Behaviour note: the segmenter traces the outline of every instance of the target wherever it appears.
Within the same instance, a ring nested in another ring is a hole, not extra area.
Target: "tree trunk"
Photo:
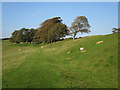
[[[75,40],[75,37],[73,35],[73,40]]]
[[[76,31],[73,36],[73,40],[75,40],[75,37],[77,33]]]

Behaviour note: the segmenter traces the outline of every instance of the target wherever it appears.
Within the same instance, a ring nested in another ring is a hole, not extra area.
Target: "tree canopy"
[[[66,25],[62,23],[62,21],[60,17],[54,17],[56,18],[49,19],[43,22],[38,29],[35,35],[35,41],[39,43],[42,42],[52,42],[60,40],[60,38],[65,37],[68,33],[69,31]]]
[[[76,35],[77,35],[78,32],[83,33],[88,33],[91,31],[89,30],[90,26],[89,23],[86,17],[84,16],[79,16],[75,18],[74,22],[71,23],[71,26],[68,30],[68,28],[64,23],[63,25],[61,17],[56,17],[49,19],[46,20],[42,23],[40,25],[37,29],[31,28],[32,29],[22,28],[20,30],[16,30],[13,32],[10,40],[13,42],[18,43],[23,42],[27,42],[32,43],[30,42],[37,43],[42,43],[46,42],[49,43],[57,41],[59,41],[65,37],[67,35],[73,34],[73,40],[74,40]]]
[[[36,30],[32,28],[32,29],[21,28],[20,30],[16,30],[13,32],[10,40],[13,42],[17,43],[24,42],[30,42],[30,44],[33,40],[33,38],[35,34]]]
[[[74,40],[76,35],[77,35],[78,32],[85,33],[89,33],[91,31],[89,30],[90,26],[89,23],[86,17],[84,16],[79,16],[74,19],[74,22],[71,23],[70,32],[70,34],[73,34],[73,40]]]
[[[59,17],[53,17],[55,18],[45,20],[43,23],[41,23],[39,28],[35,29],[32,28],[32,29],[21,28],[20,30],[16,30],[12,33],[11,40],[11,41],[17,43],[24,42],[28,42],[32,43],[30,42],[39,43],[47,42],[50,43],[55,41],[59,41],[59,40],[67,35],[68,35],[69,31],[66,25],[62,23],[62,19]]]

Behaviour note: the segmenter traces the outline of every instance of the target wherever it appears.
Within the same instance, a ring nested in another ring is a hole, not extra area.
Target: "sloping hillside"
[[[3,88],[117,88],[118,86],[118,38],[117,34],[111,34],[109,35],[102,35],[92,36],[81,38],[74,40],[74,41],[69,39],[67,40],[57,42],[49,44],[39,44],[41,45],[33,44],[15,44],[11,43],[8,41],[3,41],[3,47],[2,51],[3,57]],[[82,53],[78,50],[82,45],[86,50],[86,52]],[[102,40],[105,42],[98,44],[96,44],[96,42]]]

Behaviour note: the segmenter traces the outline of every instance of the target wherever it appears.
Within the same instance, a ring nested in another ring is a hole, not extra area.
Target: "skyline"
[[[108,34],[112,33],[112,28],[114,28],[118,27],[118,3],[116,2],[16,2],[18,3],[12,2],[3,2],[2,5],[2,27],[2,36],[3,38],[8,37],[10,37],[12,32],[15,30],[18,30],[22,28],[38,28],[40,24],[41,23],[48,19],[58,16],[62,18],[63,22],[64,23],[69,27],[73,21],[77,16],[86,16],[88,19],[91,29],[90,27],[91,33],[87,34],[77,34],[77,37],[86,36],[97,35],[101,35]]]

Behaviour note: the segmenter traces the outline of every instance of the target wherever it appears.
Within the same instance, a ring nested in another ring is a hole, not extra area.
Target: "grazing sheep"
[[[68,51],[67,54],[70,54],[71,52],[72,51]]]
[[[43,48],[43,46],[40,47]]]
[[[99,44],[105,42],[103,41],[100,41],[96,42],[96,44]]]
[[[21,51],[21,49],[18,50]]]
[[[85,52],[85,51],[84,47],[81,47],[80,50],[81,52]]]

